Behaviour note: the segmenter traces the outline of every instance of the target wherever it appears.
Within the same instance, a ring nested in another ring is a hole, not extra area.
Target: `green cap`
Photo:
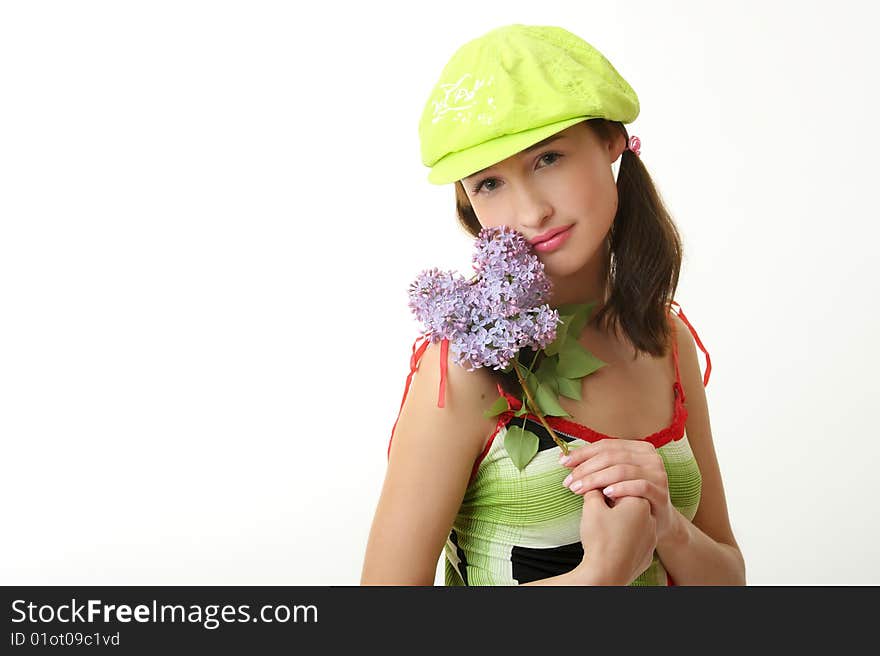
[[[494,29],[460,47],[445,66],[426,104],[419,123],[422,164],[431,168],[427,181],[436,184],[445,184],[459,180],[515,154],[529,146],[576,123],[592,118],[631,123],[639,114],[639,103],[636,93],[603,55],[583,39],[560,27],[513,24]]]

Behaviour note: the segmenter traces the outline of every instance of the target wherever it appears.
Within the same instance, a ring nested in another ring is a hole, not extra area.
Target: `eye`
[[[556,152],[549,152],[542,155],[539,161],[542,160],[547,157],[552,157],[554,161],[551,161],[551,165],[553,163],[559,158],[563,157],[564,156],[560,153]]]
[[[497,178],[489,177],[477,182],[472,188],[472,193],[476,194],[481,193],[484,184],[490,182],[498,182]],[[563,157],[562,154],[554,151],[550,151],[541,155],[537,161],[542,161],[547,158],[551,158],[549,165],[554,164],[558,159]],[[495,188],[487,189],[486,193],[491,193]]]
[[[497,181],[497,179],[489,177],[477,182],[472,188],[472,193],[476,194],[480,193],[480,191],[484,184],[488,182]],[[492,192],[491,188],[489,191]]]

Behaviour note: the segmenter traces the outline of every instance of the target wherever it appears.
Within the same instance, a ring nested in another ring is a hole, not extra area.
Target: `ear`
[[[626,148],[627,138],[623,130],[619,128],[611,131],[612,136],[608,145],[610,162],[615,162]]]

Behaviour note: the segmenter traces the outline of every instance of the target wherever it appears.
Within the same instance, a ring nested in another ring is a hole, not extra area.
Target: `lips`
[[[556,235],[569,229],[571,225],[553,229],[535,237],[530,240],[531,245],[535,245],[548,240],[552,238]]]

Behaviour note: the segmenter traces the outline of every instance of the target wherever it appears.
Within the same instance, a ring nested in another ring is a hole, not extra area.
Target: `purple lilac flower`
[[[409,287],[409,306],[430,335],[433,343],[448,339],[457,363],[471,371],[478,367],[506,368],[521,348],[543,349],[555,339],[557,325],[561,322],[557,311],[545,303],[552,290],[552,282],[545,274],[543,265],[533,252],[532,247],[522,234],[507,226],[481,229],[476,240],[473,260],[476,279],[468,281],[458,274],[433,268],[421,272]]]
[[[530,308],[542,304],[551,292],[551,281],[544,273],[543,263],[534,255],[532,246],[520,232],[503,225],[492,228],[483,228],[477,237],[473,259],[475,271],[488,281],[495,283],[494,289],[502,293],[502,302],[513,303],[520,307]]]

